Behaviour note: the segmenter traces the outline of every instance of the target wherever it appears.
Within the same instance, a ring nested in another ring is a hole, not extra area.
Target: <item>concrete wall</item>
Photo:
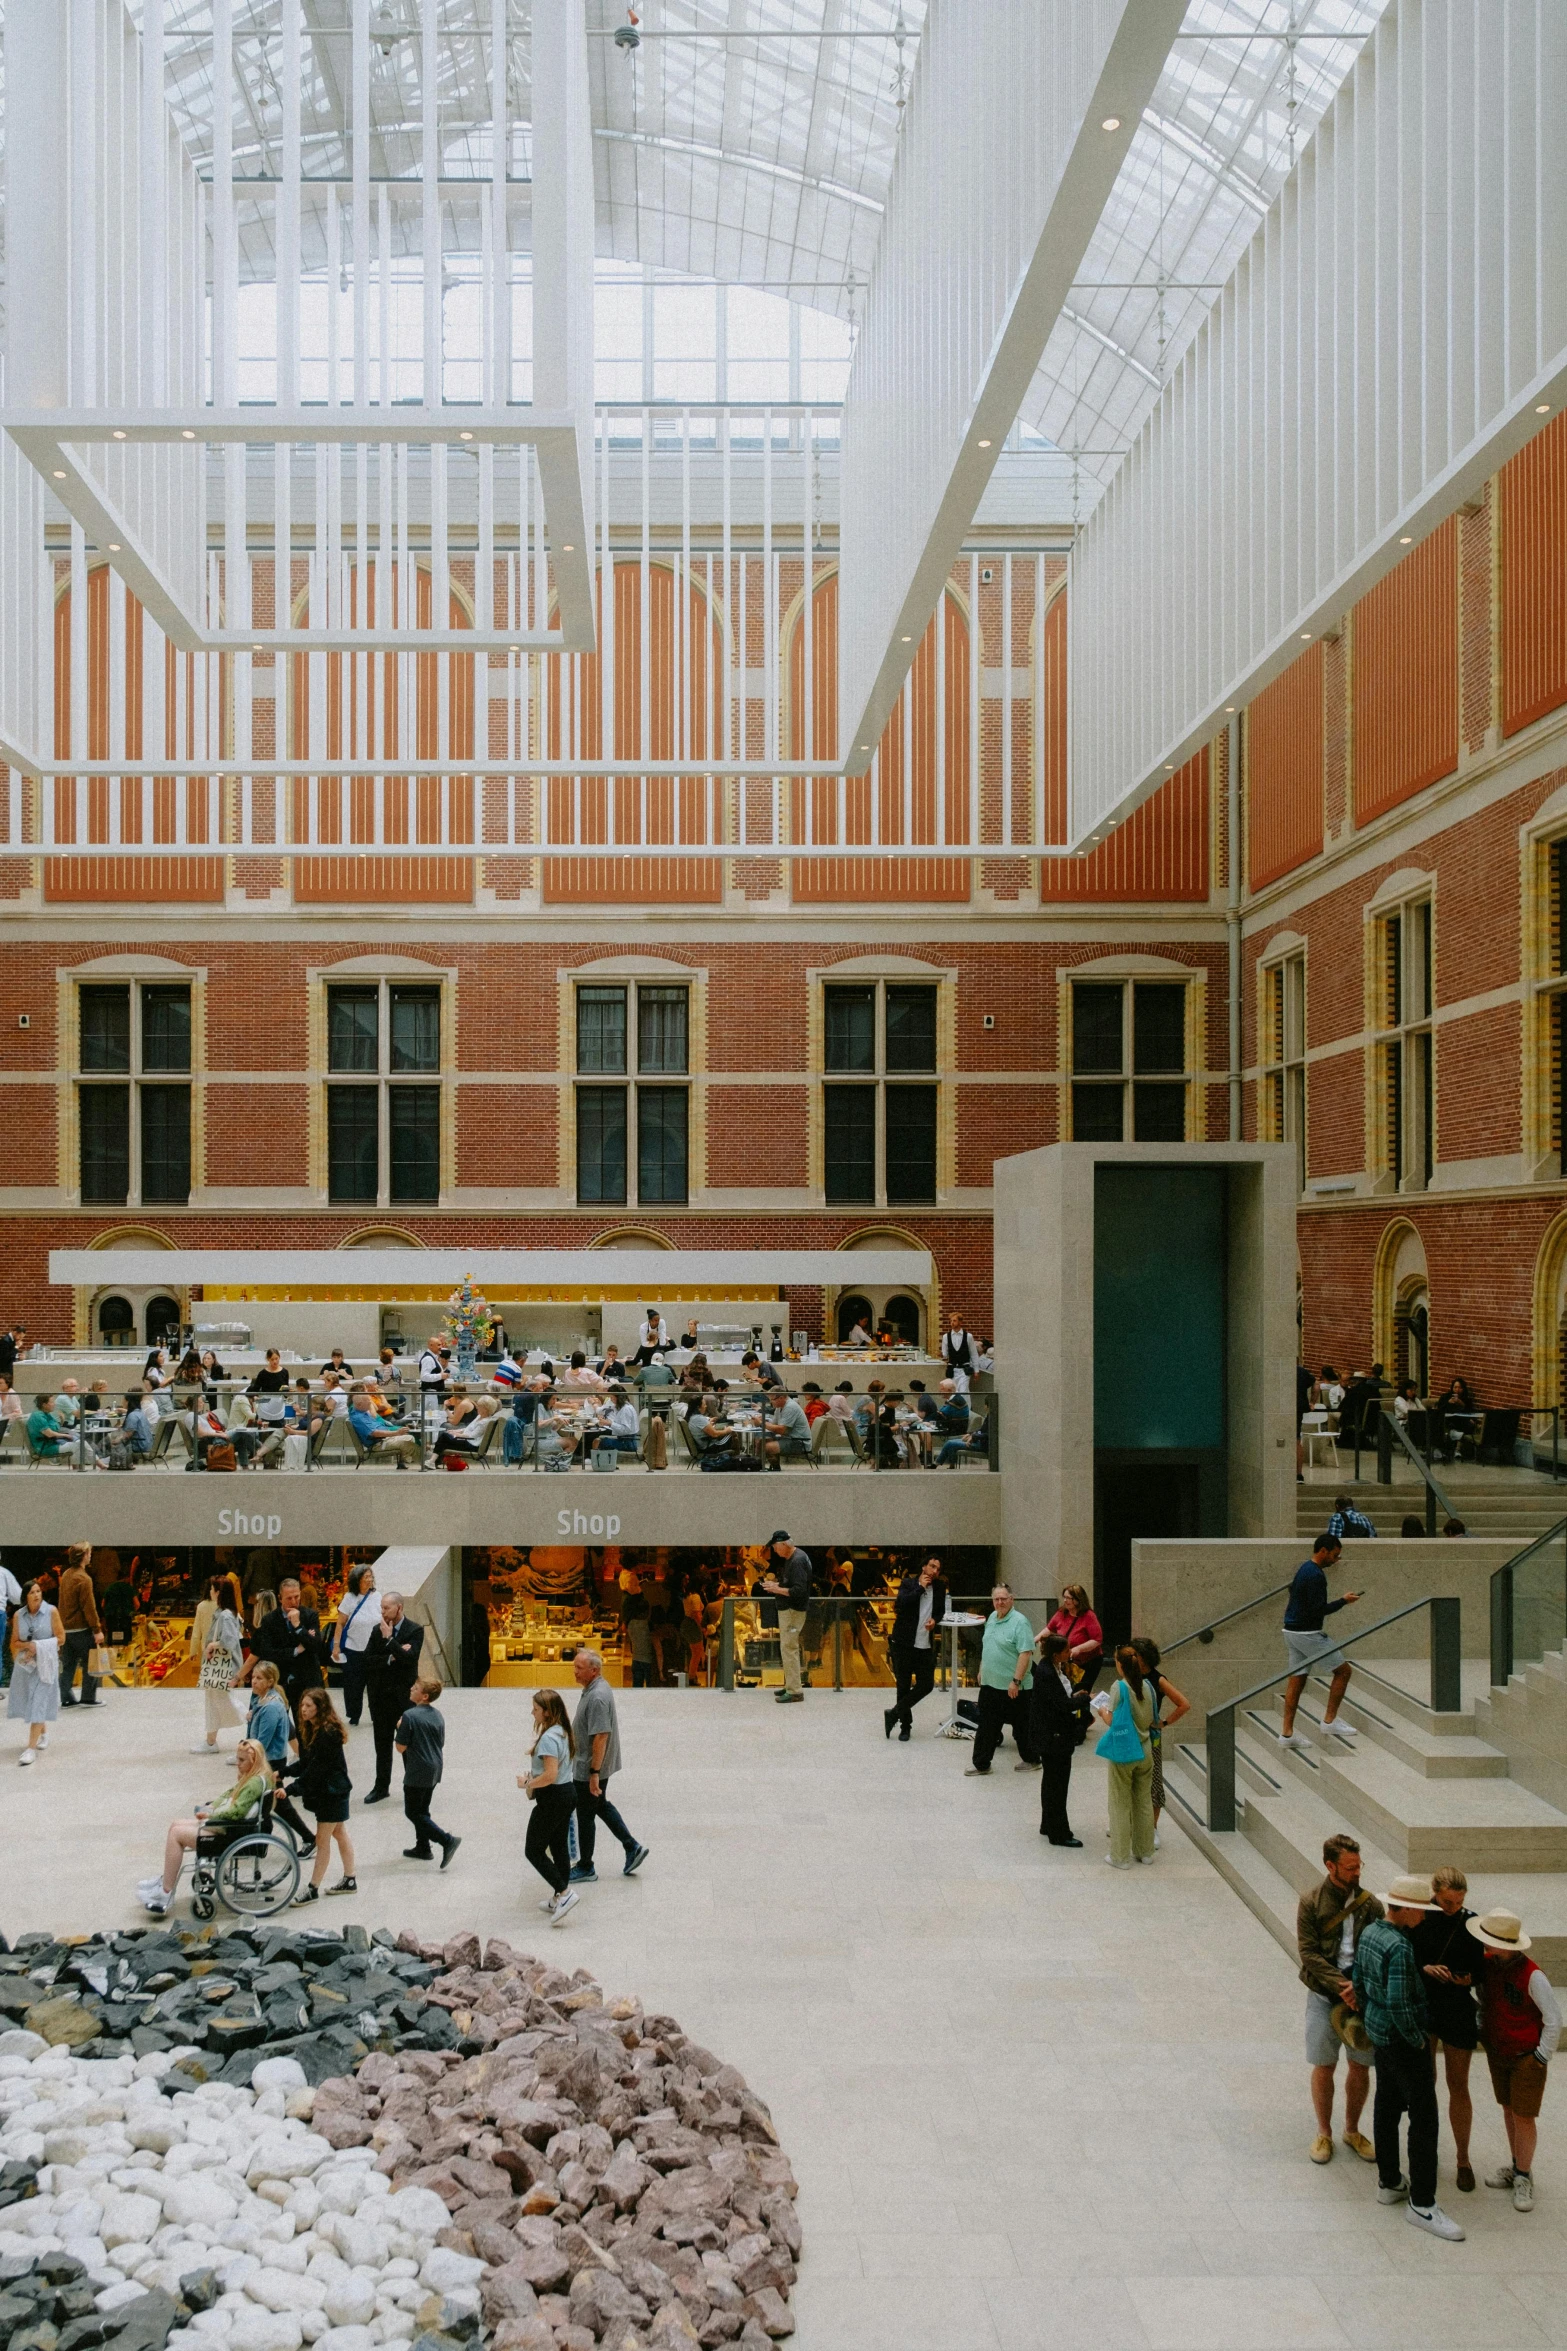
[[[778,1477],[648,1473],[639,1467],[608,1475],[474,1468],[462,1475],[397,1473],[389,1468],[215,1476],[143,1468],[129,1475],[81,1474],[49,1466],[0,1472],[6,1541],[22,1546],[81,1539],[104,1545],[215,1545],[255,1539],[284,1544],[380,1542],[414,1547],[618,1541],[635,1545],[755,1545],[783,1525],[803,1544],[994,1545],[1001,1541],[1001,1477],[966,1468],[935,1474],[792,1468]],[[1036,1580],[1028,1589],[1055,1589]]]
[[[1289,1579],[1310,1548],[1303,1537],[1205,1542],[1139,1541],[1133,1544],[1133,1623],[1165,1646]],[[1330,1580],[1331,1594],[1360,1590],[1364,1598],[1329,1621],[1347,1634],[1424,1596],[1456,1595],[1461,1601],[1463,1654],[1468,1658],[1489,1656],[1489,1577],[1520,1548],[1514,1538],[1369,1539],[1349,1545]],[[1260,1603],[1216,1634],[1211,1645],[1189,1641],[1168,1656],[1168,1676],[1193,1703],[1193,1713],[1172,1735],[1202,1739],[1204,1711],[1284,1668],[1283,1595]],[[1429,1618],[1414,1616],[1350,1650],[1349,1657],[1427,1657]]]
[[[374,1562],[376,1590],[401,1594],[407,1614],[427,1628],[422,1657],[447,1685],[460,1685],[462,1648],[461,1631],[461,1554],[458,1548],[438,1546],[417,1547],[404,1545],[387,1548]]]
[[[1117,1145],[1063,1144],[1001,1160],[995,1166],[996,1343],[999,1362],[1027,1368],[1027,1393],[1003,1394],[1004,1529],[1010,1573],[1027,1569],[1052,1590],[1074,1577],[1092,1587],[1094,1572],[1094,1174],[1098,1163],[1223,1165],[1230,1169],[1227,1399],[1230,1527],[1243,1535],[1284,1534],[1293,1518],[1294,1334],[1293,1162],[1287,1147],[1255,1144]]]

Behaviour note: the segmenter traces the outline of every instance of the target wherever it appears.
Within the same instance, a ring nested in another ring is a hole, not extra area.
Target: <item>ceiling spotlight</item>
[[[397,10],[389,3],[378,9],[370,27],[370,36],[384,57],[390,57],[397,44],[415,37],[415,29],[403,23]]]
[[[197,437],[195,432],[190,429],[182,429],[182,438],[188,441],[194,441]]]
[[[259,655],[263,653],[264,648],[260,643],[252,646],[252,655]]]
[[[640,21],[636,9],[628,7],[626,22],[616,28],[613,36],[616,46],[629,55],[640,46],[641,36],[639,28]]]
[[[871,746],[867,743],[862,743],[859,747],[862,752],[870,752]]]
[[[1301,637],[1302,641],[1310,641],[1312,632],[1301,632]]]
[[[900,641],[905,644],[913,642],[911,635],[903,635]]]
[[[114,428],[111,436],[117,440],[124,440],[128,437],[126,430],[121,428]]]
[[[574,552],[575,548],[573,543],[565,543],[563,547],[562,551],[567,553]]]
[[[121,551],[121,547],[120,543],[114,542],[108,542],[108,550],[112,552],[117,552]]]
[[[1550,404],[1543,402],[1536,404],[1535,414],[1549,414]]]
[[[461,430],[459,433],[459,438],[464,441],[471,441],[475,438],[473,432],[469,430]]]
[[[1412,544],[1412,534],[1401,535],[1399,543],[1405,545]]]
[[[1234,714],[1236,706],[1232,705],[1226,705],[1225,710],[1227,714]]]
[[[991,439],[980,439],[977,444],[980,449],[989,449],[992,445]]]
[[[57,480],[63,480],[67,479],[65,469],[53,469],[53,478]]]
[[[1108,133],[1113,133],[1121,128],[1121,118],[1113,115],[1103,119],[1101,125],[1102,130]]]

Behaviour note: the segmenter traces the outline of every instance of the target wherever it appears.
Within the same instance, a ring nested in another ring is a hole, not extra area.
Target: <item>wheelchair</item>
[[[268,1917],[290,1906],[300,1885],[300,1852],[286,1826],[273,1823],[274,1792],[268,1790],[257,1813],[247,1820],[202,1825],[196,1843],[191,1890],[193,1912],[202,1920],[212,1919],[218,1900],[235,1913],[250,1917]]]

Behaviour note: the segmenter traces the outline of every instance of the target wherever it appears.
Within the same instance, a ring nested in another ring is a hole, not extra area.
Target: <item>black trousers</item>
[[[368,1693],[375,1748],[375,1793],[390,1793],[396,1726],[409,1703],[410,1691],[400,1686],[385,1690],[371,1686]]]
[[[78,1628],[65,1633],[60,1656],[60,1685],[62,1705],[69,1706],[78,1703],[72,1692],[79,1668],[82,1681],[81,1704],[97,1703],[98,1680],[88,1671],[88,1660],[98,1637],[88,1628]]]
[[[365,1694],[365,1664],[363,1652],[350,1651],[345,1652],[342,1663],[342,1687],[345,1716],[350,1725],[357,1727],[361,1721]]]
[[[1408,2166],[1410,2203],[1423,2209],[1433,2204],[1436,2195],[1439,2122],[1433,2056],[1424,2042],[1418,2049],[1401,2042],[1376,2048],[1373,2132],[1380,2185],[1395,2188],[1402,2175],[1399,2136],[1400,2118],[1408,2114]]]
[[[575,1801],[572,1784],[541,1788],[531,1806],[525,1844],[525,1857],[555,1893],[564,1891],[570,1880],[569,1832]]]
[[[412,1784],[404,1780],[404,1805],[405,1815],[414,1829],[416,1848],[421,1852],[429,1852],[432,1842],[444,1845],[448,1842],[448,1834],[433,1821],[430,1809],[434,1793],[434,1785]]]
[[[974,1768],[982,1771],[989,1769],[1005,1724],[1011,1723],[1021,1760],[1034,1762],[1031,1733],[1032,1702],[1029,1693],[1021,1692],[1012,1700],[1005,1689],[996,1689],[981,1685],[977,1693],[978,1723],[973,1749]]]
[[[587,1779],[574,1781],[574,1791],[580,1864],[585,1868],[593,1866],[594,1859],[597,1821],[601,1820],[622,1845],[628,1856],[636,1850],[637,1841],[616,1808],[609,1801],[601,1782],[599,1795],[592,1795]]]
[[[934,1645],[926,1649],[899,1646],[889,1651],[896,1679],[896,1698],[895,1709],[900,1728],[911,1729],[912,1709],[933,1689],[937,1664],[937,1655]]]
[[[1071,1749],[1059,1754],[1045,1753],[1041,1759],[1041,1831],[1052,1843],[1066,1842],[1072,1835],[1068,1817],[1068,1795],[1073,1757]]]

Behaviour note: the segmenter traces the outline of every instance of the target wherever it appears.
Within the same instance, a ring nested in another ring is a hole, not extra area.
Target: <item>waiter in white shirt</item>
[[[964,1326],[960,1314],[953,1313],[948,1330],[943,1336],[940,1345],[941,1358],[959,1393],[968,1394],[970,1380],[978,1367],[978,1343]]]
[[[638,1344],[633,1361],[639,1364],[650,1362],[655,1353],[667,1348],[670,1342],[667,1325],[659,1309],[650,1305],[645,1310],[645,1320],[639,1328]]]
[[[448,1344],[441,1334],[433,1334],[419,1358],[418,1371],[421,1393],[422,1417],[427,1445],[440,1425],[445,1394],[448,1386],[447,1356],[449,1352]]]
[[[898,1590],[888,1652],[895,1671],[897,1690],[895,1705],[884,1711],[884,1736],[890,1738],[894,1721],[899,1725],[899,1743],[907,1743],[912,1733],[912,1710],[933,1688],[938,1654],[936,1628],[948,1612],[948,1588],[941,1574],[939,1559],[931,1555],[916,1574],[904,1575]]]

